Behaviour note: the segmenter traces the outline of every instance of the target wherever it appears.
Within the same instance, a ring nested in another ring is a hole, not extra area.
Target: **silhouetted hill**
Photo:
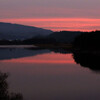
[[[41,29],[43,28],[38,28],[30,26],[21,25],[17,24],[6,23],[0,22],[0,39],[4,39],[8,40],[8,39],[12,40],[19,39],[24,39],[31,38],[37,36],[46,36],[50,34],[51,33],[53,32],[51,30]]]
[[[98,50],[99,49],[100,51],[100,31],[96,31],[92,32],[87,32],[78,36],[79,37],[76,37],[73,43],[74,48],[84,49],[87,50],[85,49],[91,50],[91,49],[95,50],[93,49]]]
[[[72,31],[74,32],[70,31],[62,31],[60,32],[54,32],[47,36],[43,37],[35,37],[28,39],[24,40],[23,42],[26,44],[40,44],[44,45],[45,44],[49,44],[50,45],[51,44],[56,46],[57,45],[62,45],[62,43],[65,44],[69,43],[68,44],[73,42],[76,37],[85,32],[79,32],[75,31],[77,32]]]
[[[62,31],[60,32],[55,32],[49,35],[48,37],[51,38],[55,39],[56,41],[62,43],[62,42],[65,43],[70,43],[79,35],[83,33],[84,32],[71,31]]]

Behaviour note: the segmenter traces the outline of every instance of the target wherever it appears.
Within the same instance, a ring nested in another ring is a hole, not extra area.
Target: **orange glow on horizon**
[[[9,21],[84,21],[82,22],[87,21],[100,21],[100,19],[96,19],[88,18],[17,18],[13,19],[15,18],[10,19],[6,18],[7,19],[0,19],[0,21],[6,21],[4,20]]]
[[[18,18],[20,19],[14,18],[16,19],[0,19],[0,22],[6,22],[20,24],[32,26],[38,27],[51,30],[54,31],[61,31],[65,30],[72,31],[89,31],[100,30],[100,19],[83,18]]]

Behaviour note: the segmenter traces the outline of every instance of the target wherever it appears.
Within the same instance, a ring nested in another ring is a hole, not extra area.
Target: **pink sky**
[[[100,6],[100,0],[41,0],[43,1],[39,0],[0,0],[0,21],[3,22],[7,22],[21,24],[33,26],[49,29],[54,30],[52,31],[69,30],[84,31],[99,30],[100,28],[100,10],[99,12]]]
[[[5,22],[14,23],[26,25],[32,26],[39,27],[52,30],[55,31],[67,30],[70,31],[89,31],[100,30],[100,19],[88,18],[14,18],[10,19],[6,18],[7,19],[0,19],[1,22]]]

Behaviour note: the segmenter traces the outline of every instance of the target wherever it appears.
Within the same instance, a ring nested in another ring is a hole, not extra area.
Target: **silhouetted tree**
[[[23,98],[22,94],[18,93],[9,93],[8,88],[8,84],[6,79],[8,78],[8,74],[4,73],[1,73],[0,71],[0,100],[23,100]]]
[[[77,37],[76,38],[73,43],[74,48],[85,49],[91,50],[89,49],[98,50],[99,49],[100,51],[100,31],[96,31],[94,32],[87,32],[83,34],[82,34]]]
[[[1,73],[0,71],[0,100],[9,100],[8,89],[8,85],[6,81],[6,78],[9,76],[5,73]]]

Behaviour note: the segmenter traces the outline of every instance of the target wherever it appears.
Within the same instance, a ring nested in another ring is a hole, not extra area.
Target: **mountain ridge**
[[[23,25],[19,24],[15,24],[9,23],[0,22],[0,39],[8,39],[6,40],[11,39],[11,40],[18,39],[24,39],[31,38],[37,36],[46,36],[52,33],[53,31],[45,29],[35,27],[31,26]]]
[[[69,43],[73,42],[75,38],[79,35],[83,34],[85,32],[75,31],[59,31],[61,32],[56,32],[52,33],[49,35],[47,36],[50,38],[52,38],[56,40],[57,41],[63,43],[61,42],[65,43],[67,42],[68,43]]]

